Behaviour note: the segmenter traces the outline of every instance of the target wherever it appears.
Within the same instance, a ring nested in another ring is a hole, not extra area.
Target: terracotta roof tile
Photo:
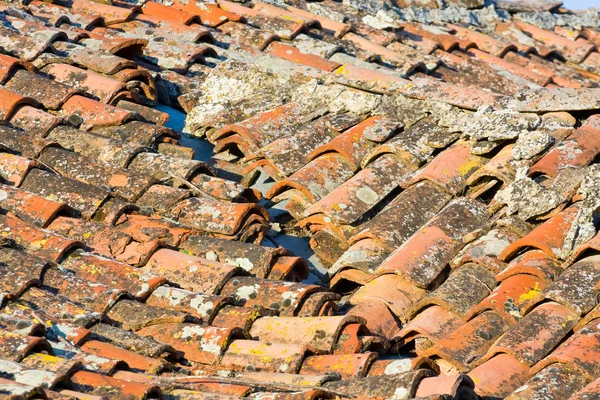
[[[499,354],[499,355],[476,367],[468,374],[474,382],[478,382],[476,392],[481,396],[486,396],[492,393],[505,397],[525,383],[529,377],[529,369],[527,365],[519,362],[517,359],[507,354]]]
[[[448,27],[454,31],[454,34],[464,40],[475,43],[476,47],[480,50],[498,57],[503,57],[507,52],[517,50],[516,46],[508,41],[500,39],[484,34],[472,29],[468,29],[457,25],[448,25]]]
[[[364,377],[370,365],[376,357],[376,353],[363,353],[361,354],[327,355],[310,356],[306,358],[299,373],[301,374],[315,374],[338,373],[345,380]]]
[[[73,384],[73,388],[79,391],[90,392],[95,395],[103,396],[107,395],[116,394],[125,399],[136,399],[143,398],[154,395],[155,396],[160,394],[160,389],[156,386],[149,384],[130,383],[122,380],[91,372],[83,371],[79,371],[72,376],[71,380]]]

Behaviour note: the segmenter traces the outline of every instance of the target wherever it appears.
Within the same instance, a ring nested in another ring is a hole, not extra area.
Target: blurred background
[[[600,0],[564,0],[564,5],[565,7],[573,10],[590,8],[591,7],[595,7],[600,8]]]

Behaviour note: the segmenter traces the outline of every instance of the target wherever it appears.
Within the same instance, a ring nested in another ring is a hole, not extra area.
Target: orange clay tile
[[[594,117],[594,123],[585,124],[552,149],[542,158],[530,168],[530,174],[542,173],[551,177],[555,177],[564,169],[570,167],[583,167],[588,165],[600,152],[600,141],[598,138],[600,135],[600,127],[595,123],[598,119]],[[577,157],[572,157],[572,154],[577,154]]]
[[[470,175],[485,165],[487,159],[483,157],[475,155],[471,153],[471,143],[459,142],[439,154],[435,159],[422,169],[416,172],[409,184],[413,184],[425,180],[429,180],[438,184],[450,192],[451,194],[456,195],[464,189],[467,180]]]
[[[530,35],[535,39],[540,41],[551,48],[559,50],[566,59],[575,63],[579,63],[583,61],[591,51],[595,50],[595,46],[585,40],[579,41],[570,40],[564,37],[530,24],[523,22],[517,22],[516,26],[524,32]]]
[[[165,323],[167,324],[154,325],[137,330],[137,333],[142,336],[150,336],[160,342],[170,345],[177,350],[182,352],[184,356],[187,360],[204,364],[215,364],[220,360],[226,348],[231,341],[237,338],[242,338],[245,336],[239,328],[220,328],[206,325],[206,326],[187,323]]]
[[[577,392],[570,397],[569,396],[569,400],[594,400],[600,396],[600,378],[593,381]]]
[[[134,56],[141,54],[148,44],[148,40],[141,38],[106,37],[101,34],[87,31],[79,31],[83,34],[83,38],[79,39],[77,42],[92,50],[100,51],[115,55]],[[73,30],[77,31],[75,27]]]
[[[177,7],[163,5],[163,4],[152,1],[147,1],[142,8],[142,12],[147,15],[151,16],[158,17],[167,21],[176,22],[181,24],[188,25],[195,22],[200,22],[200,18],[196,15],[191,14],[187,12],[176,8]]]
[[[403,31],[404,31],[425,39],[433,41],[439,44],[443,50],[449,52],[460,47],[463,51],[476,46],[475,42],[461,39],[455,36],[445,33],[435,33],[431,31],[429,26],[415,23],[402,23]]]
[[[10,119],[11,124],[17,127],[27,131],[39,137],[44,137],[54,128],[62,122],[62,119],[52,114],[50,114],[42,110],[27,105],[18,108],[17,110]]]
[[[337,373],[341,375],[342,379],[349,379],[362,377],[366,376],[369,367],[376,357],[376,353],[364,353],[362,354],[332,355],[311,356],[306,358],[299,373],[302,375],[317,375],[331,373]]]
[[[512,356],[507,354],[500,354],[471,370],[468,374],[475,384],[475,390],[478,395],[483,396],[500,396],[503,398],[525,383],[529,377],[529,367],[522,363]]]
[[[372,334],[379,335],[386,338],[392,338],[396,332],[397,333],[400,328],[400,322],[390,310],[384,302],[376,300],[367,300],[365,299],[352,306],[347,310],[346,314],[363,318],[366,322],[365,326],[367,327]]]
[[[328,272],[331,287],[334,288],[339,282],[352,277],[359,279],[357,282],[366,283],[370,271],[378,265],[389,255],[390,251],[386,250],[380,243],[370,238],[366,238],[357,241],[348,248],[329,269]],[[342,274],[346,277],[341,279]]]
[[[335,75],[339,76],[341,82],[351,82],[361,88],[386,90],[390,88],[394,88],[398,85],[407,85],[411,82],[396,75],[387,74],[380,71],[363,68],[349,64],[345,64],[333,71]]]
[[[596,321],[600,316],[600,308],[597,304],[593,309],[586,314],[577,324],[573,329],[574,333],[580,330],[588,324],[592,322],[592,321]],[[597,283],[596,288],[598,288],[598,284]]]
[[[425,295],[426,291],[411,284],[400,276],[393,274],[387,274],[378,277],[371,281],[360,289],[350,297],[349,302],[354,305],[359,304],[364,301],[379,301],[387,305],[394,314],[402,321],[408,320],[408,314],[410,310],[416,302]]]
[[[498,314],[493,311],[487,311],[480,314],[439,341],[432,347],[423,352],[422,357],[427,357],[435,361],[442,369],[449,368],[449,370],[467,371],[471,369],[474,365],[509,327],[503,319]]]
[[[561,72],[560,72],[549,63],[548,64],[540,62],[540,59],[533,56],[527,56],[514,52],[510,52],[505,55],[503,59],[509,62],[517,65],[537,74],[551,79],[552,82],[565,87],[581,87],[582,83],[566,77],[563,77]],[[518,75],[517,72],[514,73]]]
[[[514,391],[511,395],[506,398],[508,400],[524,400],[538,398],[542,395],[557,398],[571,399],[570,395],[585,386],[587,381],[583,375],[563,364],[552,364],[531,377],[525,384]]]
[[[421,66],[423,62],[417,59],[412,59],[394,51],[355,34],[350,32],[344,35],[344,39],[349,41],[359,48],[365,51],[374,53],[382,58],[384,62],[388,62],[396,67],[398,72],[399,72],[403,75],[408,75],[415,69]]]
[[[417,341],[422,338],[427,339],[432,345],[445,337],[464,323],[463,319],[441,307],[436,305],[433,305],[420,312],[409,321],[397,334],[393,339],[400,342],[399,345],[402,346],[412,341]]]
[[[246,147],[241,147],[241,150],[250,149],[257,150],[275,139],[274,135],[279,135],[283,136],[292,133],[292,129],[299,121],[301,117],[299,103],[291,102],[260,114],[234,125],[226,126],[212,133],[209,138],[213,142],[217,142],[222,139],[232,135],[239,135],[243,141],[247,143]]]
[[[520,77],[528,80],[540,86],[546,86],[550,81],[552,79],[548,76],[544,76],[529,69],[486,53],[477,49],[471,49],[466,53],[493,66],[494,67],[502,69]]]
[[[33,72],[35,68],[32,64],[7,55],[0,54],[0,84],[4,84],[12,75],[16,70],[21,69],[26,69]]]
[[[497,57],[502,57],[509,51],[516,51],[517,47],[512,43],[497,39],[488,35],[476,31],[472,29],[468,29],[457,25],[449,24],[448,27],[455,31],[455,35],[461,38],[461,39],[476,43],[478,49],[485,52],[493,55]]]
[[[256,17],[262,15],[257,6],[252,7],[247,6],[233,2],[223,0],[217,1],[217,3],[221,9],[230,12],[237,14],[244,17]]]
[[[56,202],[23,190],[19,190],[9,186],[4,185],[0,185],[0,197],[5,193],[5,198],[0,201],[0,206],[5,209],[14,213],[21,219],[25,221],[45,228],[53,220],[56,215],[65,209],[64,203]]]
[[[42,388],[21,383],[11,379],[1,378],[0,376],[0,384],[3,389],[3,396],[8,399],[14,399],[19,400],[25,398],[24,396],[27,396],[27,398],[47,398],[45,392]]]
[[[369,167],[360,171],[307,210],[304,215],[308,215],[308,218],[299,222],[300,226],[311,223],[315,223],[324,225],[329,229],[336,231],[340,237],[346,239],[343,225],[355,223],[373,208],[392,191],[398,181],[408,174],[402,162],[392,155],[384,155],[369,165]],[[351,241],[356,241],[356,236],[352,235]],[[330,218],[329,222],[323,218]]]
[[[194,391],[205,391],[214,394],[219,393],[228,396],[247,396],[252,390],[252,386],[223,383],[218,378],[212,377],[207,377],[173,376],[169,376],[162,378],[155,375],[149,375],[125,371],[117,371],[112,377],[131,382],[156,384],[162,387],[174,387],[185,388],[187,389],[179,389],[185,392],[185,390]],[[169,394],[175,394],[171,390]]]
[[[324,197],[334,189],[350,178],[355,170],[354,166],[346,158],[339,154],[335,153],[327,153],[315,159],[294,173],[286,179],[278,182],[267,192],[266,197],[278,201],[283,201],[287,190],[291,191],[296,190],[303,196],[306,204],[298,204],[304,208],[308,208],[308,206]],[[289,212],[296,212],[288,205]],[[298,217],[303,213],[299,212]]]
[[[595,88],[576,89],[568,88],[543,88],[539,89],[531,89],[522,91],[516,102],[516,110],[522,112],[537,112],[589,110],[593,104],[598,101],[598,97],[600,94],[600,90]]]
[[[577,261],[584,258],[586,255],[597,254],[600,250],[600,232],[591,239],[576,248],[569,258],[564,262],[563,267],[566,268]]]
[[[104,22],[104,25],[110,25],[128,20],[136,9],[136,8],[131,9],[92,2],[91,3],[83,0],[72,0],[71,9],[74,12],[102,18]]]
[[[167,279],[163,277],[155,275],[141,269],[135,268],[120,262],[91,254],[74,252],[65,258],[62,264],[78,276],[86,279],[92,282],[105,284],[110,287],[126,290],[133,296],[140,299],[144,299],[157,287],[165,283]]]
[[[96,72],[108,75],[112,75],[124,69],[137,68],[137,66],[134,62],[118,56],[106,55],[99,59],[94,52],[84,46],[63,42],[57,42],[53,44],[54,50],[77,64]],[[37,1],[33,3],[39,4]]]
[[[199,16],[202,24],[212,27],[216,27],[230,21],[238,22],[243,21],[243,17],[237,14],[225,10],[221,8],[216,4],[211,4],[181,1],[182,0],[178,0],[173,3],[172,7],[190,14]]]
[[[89,94],[104,103],[112,104],[115,97],[126,91],[125,84],[105,76],[67,64],[54,63],[41,69],[43,72],[53,77],[55,81],[63,83]]]
[[[180,202],[168,213],[179,222],[200,230],[212,233],[216,236],[231,236],[244,231],[250,225],[255,223],[262,226],[268,221],[269,217],[267,211],[256,203],[233,203],[222,201],[215,201],[208,198],[191,197]]]
[[[287,8],[283,8],[259,1],[254,2],[254,10],[258,11],[262,13],[267,14],[274,17],[278,17],[286,20],[290,20],[306,24],[306,26],[311,27],[315,26],[318,27],[319,25],[318,21],[312,18],[304,16],[299,17],[295,14],[287,10]]]
[[[424,227],[417,232],[400,247],[389,256],[374,272],[374,276],[389,273],[399,274],[418,287],[425,288],[434,282],[443,269],[464,245],[462,239],[470,233],[480,228],[484,224],[488,214],[479,204],[462,197],[452,202]]]
[[[22,183],[24,178],[31,168],[35,167],[37,163],[33,160],[8,153],[0,153],[0,174],[1,178],[13,184],[18,187]]]
[[[360,399],[388,399],[401,393],[403,398],[407,399],[414,397],[418,387],[428,378],[435,376],[435,372],[424,369],[416,369],[416,370],[387,375],[371,376],[363,378],[357,378],[345,379],[341,381],[334,381],[325,383],[324,387],[335,390],[339,395],[354,396],[356,393]]]
[[[128,350],[123,349],[112,344],[95,340],[86,341],[81,347],[81,350],[88,353],[95,354],[102,357],[125,361],[132,371],[137,371],[151,374],[155,374],[159,372],[164,368],[165,364],[163,361],[158,360],[143,356]]]
[[[116,226],[117,230],[125,233],[133,237],[135,241],[144,242],[156,240],[161,240],[168,245],[173,246],[178,246],[183,238],[191,234],[193,230],[160,218],[153,217],[149,217],[141,215],[130,214],[120,218]]]
[[[210,295],[206,295],[173,287],[165,286],[160,286],[154,290],[150,296],[146,299],[145,304],[163,308],[170,308],[184,313],[188,313],[203,320],[203,322],[210,322],[221,309],[228,304],[233,303],[233,299],[224,296]]]
[[[9,120],[13,116],[20,106],[27,105],[35,106],[36,102],[32,99],[24,97],[10,90],[0,87],[0,120]]]
[[[47,109],[54,110],[59,109],[66,100],[77,92],[77,90],[60,82],[49,79],[39,74],[35,74],[26,70],[22,69],[15,72],[10,80],[6,83],[5,87],[18,93],[24,96],[30,96],[35,97],[37,101]]]
[[[489,295],[495,284],[494,274],[484,266],[472,263],[468,263],[458,268],[453,270],[447,279],[438,287],[418,302],[415,306],[413,312],[415,314],[428,306],[437,305],[441,306],[458,316],[464,315],[466,311]],[[469,287],[470,291],[464,291],[463,287]]]
[[[367,119],[352,127],[328,142],[327,144],[320,146],[311,152],[307,157],[309,161],[313,160],[319,156],[326,153],[335,152],[342,155],[358,169],[364,157],[367,153],[375,144],[364,137],[366,132],[377,124],[383,118],[376,116]]]
[[[123,290],[109,288],[104,284],[92,282],[68,272],[64,272],[52,269],[48,269],[44,276],[44,283],[45,287],[50,287],[61,296],[65,296],[82,305],[98,313],[104,313],[114,305],[119,299],[127,296],[127,292]]]
[[[579,29],[573,29],[560,26],[559,27],[558,25],[554,27],[554,32],[559,35],[562,36],[571,40],[575,40],[579,38],[582,34],[582,31]]]
[[[576,370],[590,380],[595,378],[598,374],[600,368],[597,361],[600,354],[600,330],[597,321],[592,321],[575,333],[556,348],[553,352],[538,363],[532,368],[531,373],[537,373],[542,369],[555,363],[560,363],[565,364],[570,368]]]
[[[414,97],[420,99],[425,99],[443,101],[461,108],[475,110],[484,105],[490,105],[501,99],[504,96],[471,87],[463,87],[448,83],[427,78],[416,78],[412,80],[413,83],[406,86],[400,91],[410,97]]]
[[[368,376],[394,375],[405,372],[418,370],[422,368],[433,373],[438,372],[436,364],[416,362],[420,360],[411,356],[401,356],[398,358],[394,358],[386,359],[380,358],[374,361],[371,365],[368,372]]]
[[[302,9],[290,6],[288,6],[287,11],[299,18],[303,19],[314,20],[318,21],[320,25],[322,31],[326,33],[332,34],[337,37],[343,37],[352,27],[348,24],[344,23],[327,18],[323,16],[314,14]]]
[[[259,318],[253,325],[250,331],[250,335],[254,338],[263,341],[290,344],[301,344],[306,346],[309,350],[327,353],[332,352],[345,326],[352,323],[364,323],[362,318],[350,316],[325,316],[323,317],[267,317]]]
[[[211,322],[212,326],[225,328],[234,327],[242,329],[244,333],[248,334],[252,326],[257,319],[267,316],[272,316],[276,315],[276,312],[270,309],[262,308],[252,308],[235,305],[227,306],[220,309]]]
[[[523,312],[530,310],[538,304],[545,301],[554,301],[563,305],[569,308],[582,316],[591,310],[596,304],[597,283],[600,279],[599,256],[595,255],[583,259],[570,266],[552,283],[540,293],[522,305]]]
[[[451,261],[450,265],[453,269],[467,263],[474,263],[483,266],[494,273],[498,273],[506,268],[506,264],[498,259],[499,254],[512,242],[518,239],[520,236],[508,228],[501,227],[496,229],[491,230],[485,235],[470,243],[462,249],[458,256]]]
[[[78,371],[70,378],[73,384],[73,388],[78,391],[89,392],[96,395],[103,396],[111,396],[117,394],[119,398],[126,399],[143,399],[152,396],[160,395],[160,389],[156,386],[149,384],[133,383],[87,371]]]
[[[31,353],[46,351],[50,354],[53,353],[49,344],[46,339],[41,337],[25,336],[3,330],[0,333],[0,357],[5,360],[18,362],[19,361]]]
[[[406,44],[416,49],[418,48],[419,51],[426,54],[431,54],[437,49],[441,47],[440,44],[433,40],[428,39],[418,35],[416,35],[405,30],[403,30],[396,33],[396,35],[402,43]],[[387,46],[397,51],[395,47],[398,42],[394,42]]]
[[[43,275],[48,266],[45,261],[30,256],[28,260],[27,254],[9,247],[2,247],[0,250],[0,260],[2,260],[2,267],[1,272],[4,277],[2,284],[3,292],[12,295],[19,296],[31,286],[40,286]]]
[[[312,54],[303,54],[295,47],[279,42],[273,42],[267,49],[269,53],[289,61],[306,66],[307,66],[330,72],[340,67],[340,64]]]
[[[502,188],[504,187],[513,181],[515,177],[515,172],[509,163],[512,159],[512,150],[514,146],[511,143],[505,146],[483,166],[474,172],[467,178],[466,183],[469,186],[475,186],[476,193],[481,196],[484,192],[476,188],[486,184],[490,180],[496,180],[500,182]]]
[[[64,376],[69,376],[73,373],[82,368],[82,363],[78,361],[75,361],[64,358],[41,353],[34,353],[20,361],[21,366],[26,366],[35,369],[49,371]]]
[[[529,274],[538,278],[542,282],[546,284],[550,283],[562,272],[560,269],[560,263],[554,258],[549,256],[541,250],[532,249],[516,257],[508,264],[504,270],[497,274],[496,278],[498,281],[502,281],[514,275],[521,274]]]
[[[277,268],[275,274],[279,275],[290,272],[290,268],[298,268],[297,273],[301,274],[304,269],[303,265],[303,259],[292,255],[289,251],[283,248],[272,248],[246,243],[237,242],[224,239],[207,237],[198,235],[192,235],[187,238],[179,246],[192,254],[205,258],[210,257],[219,261],[233,265],[245,264],[245,268],[254,275],[261,278],[265,278],[270,274],[274,273],[273,268]]]
[[[578,316],[567,308],[557,303],[550,302],[539,305],[526,315],[518,324],[507,331],[488,351],[481,361],[485,361],[500,353],[507,353],[531,367],[544,358],[571,330],[578,320]]]
[[[562,248],[564,239],[568,231],[578,212],[578,207],[574,206],[566,209],[557,215],[549,219],[522,238],[517,240],[504,249],[499,258],[505,261],[509,261],[521,250],[527,247],[532,247],[541,250],[551,257],[557,258]]]
[[[395,198],[386,209],[362,226],[360,231],[350,239],[350,243],[355,243],[358,250],[363,250],[370,254],[376,255],[383,249],[387,250],[384,257],[395,250],[438,213],[451,197],[443,188],[429,181],[424,181],[408,187]],[[367,240],[365,244],[359,243]],[[420,210],[414,212],[411,210]],[[382,260],[374,267],[380,264]]]
[[[236,273],[237,269],[236,267],[205,259],[184,253],[168,249],[158,249],[151,257],[148,262],[142,269],[146,271],[164,276],[171,281],[176,282],[181,285],[182,288],[207,294],[218,293],[229,279]]]
[[[252,277],[247,277],[239,276],[231,279],[224,285],[220,291],[221,294],[231,296],[246,307],[269,308],[279,311],[279,315],[284,316],[293,316],[297,314],[299,310],[299,305],[304,303],[307,298],[313,294],[321,290],[320,286],[296,283],[276,281]]]
[[[67,100],[62,106],[60,113],[66,117],[73,115],[77,115],[82,118],[83,122],[80,129],[87,130],[97,127],[120,125],[133,117],[132,113],[126,110],[101,103],[95,100],[84,97],[78,95],[74,95]]]
[[[582,32],[582,36],[590,42],[595,44],[596,46],[600,46],[600,32],[596,29],[589,28],[587,27],[583,27]]]
[[[226,350],[220,363],[223,367],[256,371],[294,373],[298,373],[302,364],[306,350],[304,346],[293,344],[285,344],[251,340],[235,340],[230,344],[228,349]]]
[[[2,236],[12,239],[17,243],[32,253],[51,260],[56,261],[60,260],[67,252],[73,249],[83,247],[81,243],[77,241],[65,238],[18,219],[12,214],[0,216],[0,226],[3,232]]]
[[[423,397],[439,395],[445,395],[454,397],[462,395],[466,393],[470,393],[474,396],[475,395],[472,391],[474,384],[468,376],[461,374],[452,374],[454,375],[428,377],[423,379],[420,383],[416,391],[415,396],[419,397]]]
[[[74,319],[77,315],[79,320],[85,323],[93,323],[98,320],[98,316],[91,310],[67,300],[63,298],[59,299],[53,294],[41,289],[32,287],[20,297],[25,302],[25,306],[30,308],[43,309],[44,321],[50,321],[51,324],[55,324],[60,331],[62,325],[68,333],[71,327],[70,323],[64,324],[60,323],[66,319]],[[76,334],[72,336],[70,335],[65,335],[68,340],[72,343],[77,343],[86,337],[84,334],[75,330]]]

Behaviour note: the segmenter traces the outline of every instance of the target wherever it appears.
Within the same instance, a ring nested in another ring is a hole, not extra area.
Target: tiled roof
[[[600,20],[597,9],[574,13],[546,0],[329,0],[231,1],[29,0],[0,4],[0,398],[115,399],[438,399],[582,400],[600,398],[600,235],[597,231],[600,204]],[[194,152],[201,146],[213,148],[210,158]],[[184,113],[184,124],[169,120]]]

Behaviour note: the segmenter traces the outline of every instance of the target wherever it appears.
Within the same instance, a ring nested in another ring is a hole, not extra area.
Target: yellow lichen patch
[[[333,72],[339,75],[347,75],[349,73],[345,65],[343,65],[336,70]]]
[[[478,158],[471,158],[466,162],[459,167],[458,170],[459,174],[462,176],[469,174],[475,169],[479,169],[482,165],[482,161]]]
[[[536,297],[541,291],[540,287],[539,289],[539,285],[536,281],[535,287],[530,290],[526,293],[521,294],[519,297],[519,303],[521,303],[525,301],[530,300]]]
[[[47,238],[31,242],[30,247],[33,249],[42,249],[47,242],[48,240]]]

